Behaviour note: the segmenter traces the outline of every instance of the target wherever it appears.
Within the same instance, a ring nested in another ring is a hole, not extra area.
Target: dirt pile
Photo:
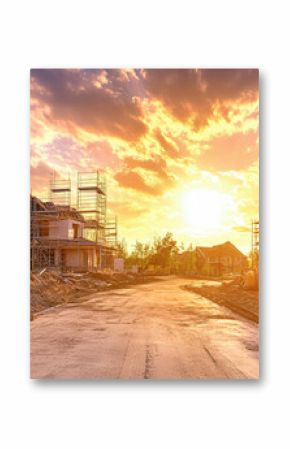
[[[114,288],[121,288],[130,285],[152,281],[152,278],[136,273],[106,273],[102,272],[78,274],[79,273],[59,273],[51,271],[36,273],[31,273],[30,284],[31,312],[31,318],[33,318],[33,314],[40,311],[63,303],[74,302],[81,302],[87,295],[101,291]]]
[[[203,286],[186,285],[185,289],[199,294],[204,297],[213,301],[220,305],[225,306],[242,316],[257,323],[259,322],[259,294],[258,290],[246,290],[236,282],[225,283],[218,286],[203,285]]]

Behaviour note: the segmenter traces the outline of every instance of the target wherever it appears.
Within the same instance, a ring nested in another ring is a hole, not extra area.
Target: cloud
[[[139,206],[136,203],[133,208],[132,206],[132,202],[128,201],[125,201],[121,203],[119,202],[114,201],[110,201],[110,208],[113,212],[119,216],[122,216],[122,222],[128,222],[134,220],[135,220],[141,216],[151,211],[147,207]]]
[[[144,81],[148,94],[159,100],[168,110],[174,117],[181,121],[189,120],[194,130],[199,130],[208,124],[209,119],[213,118],[216,105],[219,104],[220,108],[220,112],[225,118],[229,114],[230,108],[229,104],[225,105],[225,103],[237,101],[252,101],[257,98],[258,88],[258,70],[242,69],[207,69],[203,70],[179,69],[149,69],[144,71]]]
[[[222,136],[212,139],[207,150],[203,152],[197,160],[197,163],[200,168],[205,168],[209,170],[242,170],[248,168],[258,157],[257,132],[252,131],[245,134],[241,133],[237,133],[230,136]]]
[[[116,174],[115,178],[121,186],[141,191],[147,194],[157,196],[163,193],[167,189],[175,184],[175,178],[169,173],[165,159],[158,156],[151,158],[144,159],[128,156],[122,159],[123,171]]]
[[[142,159],[131,157],[125,157],[122,161],[126,169],[136,169],[140,168],[145,170],[150,171],[157,175],[159,179],[166,181],[172,181],[172,179],[167,172],[167,165],[165,159],[157,156],[153,159]]]
[[[31,98],[37,101],[40,108],[48,107],[46,119],[56,126],[69,128],[72,132],[76,127],[94,134],[115,136],[130,141],[137,141],[146,131],[146,126],[142,120],[142,111],[138,102],[132,101],[135,91],[131,89],[130,81],[122,79],[118,70],[99,71],[94,70],[39,69],[33,69],[31,73]]]
[[[120,160],[118,156],[114,153],[112,148],[108,141],[102,140],[103,141],[97,140],[87,144],[86,147],[85,156],[87,160],[90,160],[96,164],[97,169],[119,168],[120,164]]]
[[[48,188],[49,182],[50,177],[53,171],[53,168],[49,165],[43,162],[39,162],[34,165],[31,165],[30,169],[31,181],[31,185],[32,193],[36,187],[39,191],[43,191],[43,190]],[[58,175],[57,171],[55,175]]]
[[[127,171],[122,171],[115,174],[115,178],[121,187],[128,188],[139,191],[143,193],[155,196],[162,193],[163,189],[160,185],[150,185],[146,183],[142,176],[134,171],[126,170]]]
[[[243,233],[247,233],[251,232],[251,231],[250,227],[244,226],[236,226],[232,228],[234,231]]]
[[[178,154],[178,150],[174,144],[164,137],[164,136],[160,130],[157,130],[155,133],[156,140],[158,141],[161,146],[170,157],[176,157]]]

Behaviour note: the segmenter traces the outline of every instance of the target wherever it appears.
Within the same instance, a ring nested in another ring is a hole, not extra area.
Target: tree
[[[139,241],[136,241],[133,251],[127,259],[127,264],[128,266],[137,265],[142,269],[144,269],[148,263],[148,259],[150,251],[150,246]]]
[[[128,256],[127,244],[125,239],[123,238],[121,242],[118,242],[117,246],[118,256],[120,258],[126,259]]]
[[[172,266],[173,258],[178,252],[177,241],[173,239],[173,234],[168,232],[163,238],[155,238],[153,246],[154,252],[151,258],[151,263],[163,267],[163,268]]]

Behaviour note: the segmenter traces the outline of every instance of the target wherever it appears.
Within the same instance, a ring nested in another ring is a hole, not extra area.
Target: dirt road
[[[158,282],[96,294],[84,303],[61,306],[41,313],[31,324],[31,378],[88,379],[232,379],[258,378],[258,329],[257,325],[242,318],[230,311],[194,293],[183,290],[186,280],[177,278],[170,278]]]

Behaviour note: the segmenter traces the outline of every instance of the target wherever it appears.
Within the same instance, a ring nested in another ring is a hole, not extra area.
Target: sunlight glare
[[[230,196],[216,191],[210,190],[196,189],[183,192],[181,200],[182,209],[186,223],[191,226],[192,226],[193,230],[198,232],[221,228],[225,222],[226,215],[232,206],[232,200]]]

